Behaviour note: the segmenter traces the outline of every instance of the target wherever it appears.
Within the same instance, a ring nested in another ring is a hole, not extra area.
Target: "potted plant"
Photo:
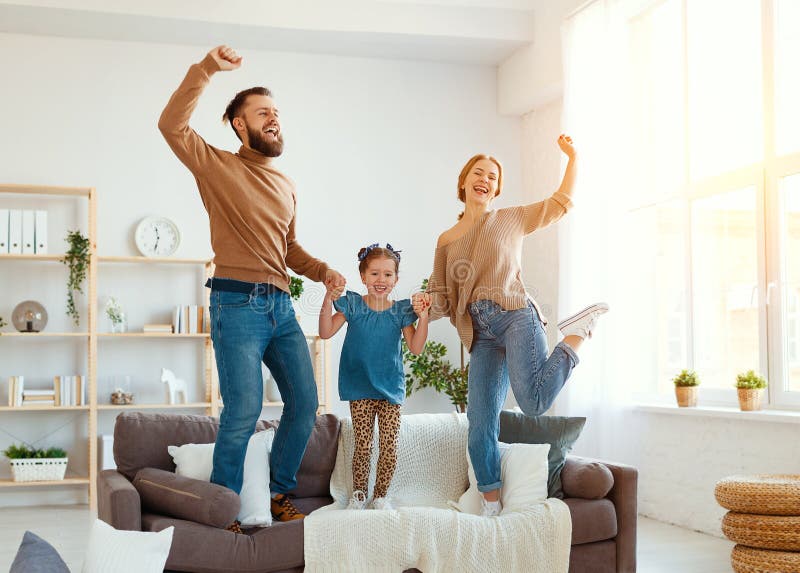
[[[18,446],[13,444],[1,453],[8,458],[11,466],[13,481],[18,482],[43,481],[54,481],[63,480],[68,462],[67,454],[63,449],[54,447],[46,449],[31,448],[24,445]]]
[[[697,387],[700,383],[699,379],[696,373],[692,370],[684,369],[672,379],[675,386],[675,391],[677,402],[679,407],[695,407],[697,404]]]
[[[467,385],[469,368],[468,364],[461,368],[454,367],[448,360],[444,359],[447,350],[444,344],[428,340],[419,356],[411,353],[403,340],[402,345],[403,362],[408,368],[406,375],[406,396],[410,396],[414,392],[423,388],[429,387],[446,394],[459,412],[465,412],[467,403]]]
[[[105,312],[111,323],[111,333],[123,333],[127,331],[127,322],[126,315],[121,306],[115,297],[109,297],[105,304]]]
[[[761,409],[761,398],[763,393],[763,389],[767,387],[767,381],[753,370],[748,371],[737,375],[736,385],[740,407],[741,411],[752,411]]]
[[[61,262],[69,267],[68,288],[67,314],[72,317],[75,326],[79,325],[80,317],[74,299],[74,292],[84,293],[82,285],[86,278],[90,262],[90,240],[79,231],[69,231],[66,239],[68,246],[67,252]]]
[[[3,317],[0,317],[0,328],[7,326],[7,324]],[[0,335],[2,334],[1,332]]]

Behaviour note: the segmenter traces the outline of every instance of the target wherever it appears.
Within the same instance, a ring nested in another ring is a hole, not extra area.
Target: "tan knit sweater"
[[[315,281],[323,281],[328,268],[326,264],[308,254],[295,239],[295,217],[296,197],[293,182],[271,165],[269,158],[242,145],[236,155],[209,145],[187,124],[212,74],[220,70],[211,55],[199,63],[191,66],[185,78],[171,98],[160,117],[159,128],[174,153],[195,177],[200,194],[209,216],[212,246],[215,256],[215,276],[250,282],[268,282],[288,292],[289,278],[286,267]]]
[[[559,191],[543,201],[524,206],[513,207],[487,212],[461,237],[436,249],[433,272],[429,280],[427,292],[432,293],[431,321],[447,315],[456,327],[464,346],[471,352],[473,337],[473,326],[467,305],[478,300],[487,299],[496,302],[505,310],[514,310],[526,307],[528,299],[532,301],[544,323],[544,318],[534,300],[526,293],[521,274],[521,254],[523,237],[560,219],[572,205],[569,195]]]

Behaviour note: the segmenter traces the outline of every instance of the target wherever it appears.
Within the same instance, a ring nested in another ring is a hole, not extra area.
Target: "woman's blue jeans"
[[[318,406],[317,389],[307,341],[298,323],[288,293],[259,285],[258,289],[248,294],[216,290],[212,290],[210,303],[211,333],[216,359],[221,395],[224,403],[213,458],[211,481],[240,493],[242,487],[244,459],[248,443],[262,410],[263,395],[262,362],[269,368],[277,383],[284,405],[279,426],[275,434],[270,457],[270,489],[272,493],[286,493],[296,486],[296,475],[315,421]]]
[[[502,486],[499,445],[499,415],[507,395],[509,384],[522,411],[529,416],[541,415],[551,406],[578,361],[578,357],[567,344],[560,342],[549,357],[546,336],[542,323],[532,303],[519,310],[506,311],[492,300],[479,300],[469,305],[474,331],[469,367],[467,416],[469,422],[468,447],[479,491],[486,492],[498,489]]]

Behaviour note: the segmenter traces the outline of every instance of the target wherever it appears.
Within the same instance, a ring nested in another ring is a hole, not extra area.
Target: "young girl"
[[[360,276],[367,290],[366,296],[350,291],[341,296],[343,288],[328,285],[319,320],[319,333],[322,339],[330,338],[348,321],[348,327],[340,359],[339,376],[340,400],[349,401],[355,438],[353,461],[353,494],[347,509],[365,509],[368,497],[367,493],[374,425],[377,416],[379,432],[379,454],[373,505],[373,509],[392,509],[387,494],[396,466],[396,451],[400,420],[400,411],[405,395],[405,382],[402,363],[400,339],[402,334],[411,352],[419,355],[427,339],[428,326],[427,309],[420,305],[419,323],[415,329],[416,315],[409,300],[392,301],[388,298],[398,279],[400,256],[387,242],[385,249],[375,244],[361,249],[358,254]],[[332,314],[332,305],[337,312]]]

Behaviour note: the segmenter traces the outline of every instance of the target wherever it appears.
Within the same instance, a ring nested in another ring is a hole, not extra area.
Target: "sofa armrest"
[[[616,554],[617,562],[617,573],[634,573],[636,568],[637,523],[638,507],[638,470],[632,466],[596,459],[575,457],[578,459],[589,462],[599,462],[610,470],[614,478],[614,484],[606,497],[611,500],[614,505],[617,519]]]
[[[115,470],[102,470],[97,477],[98,517],[116,529],[141,531],[141,505],[140,496],[130,481]]]

